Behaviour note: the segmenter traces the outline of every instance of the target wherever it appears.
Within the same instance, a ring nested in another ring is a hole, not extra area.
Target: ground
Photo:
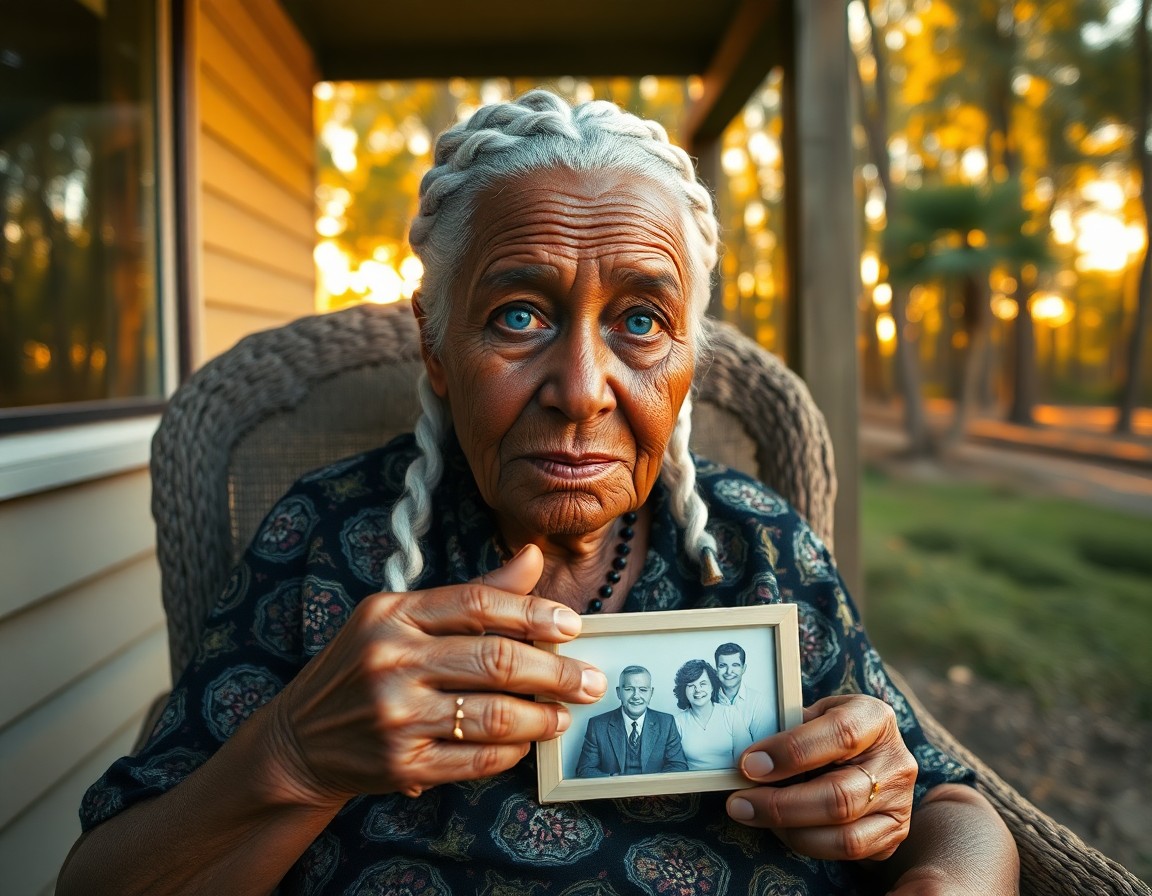
[[[965,668],[955,668],[945,677],[901,664],[899,669],[923,703],[964,744],[1036,806],[1148,883],[1152,883],[1152,722],[1082,705],[1040,706],[1032,695],[977,678]],[[968,440],[947,457],[930,462],[909,462],[898,408],[865,406],[859,438],[863,461],[897,475],[971,480],[1009,484],[1014,488],[1087,501],[1138,515],[1152,515],[1152,409],[1142,409],[1134,436],[1118,437],[1110,432],[1113,409],[1037,408],[1037,427],[1021,427],[983,418],[970,424]],[[938,430],[947,423],[947,406],[929,406]]]
[[[1152,792],[1152,724],[1134,719],[1119,720],[1081,706],[1041,707],[1027,694],[975,678],[964,668],[955,668],[946,679],[917,668],[899,668],[918,697],[955,736],[1030,801],[1093,846],[1146,881],[1152,884],[1152,807],[1147,798]]]

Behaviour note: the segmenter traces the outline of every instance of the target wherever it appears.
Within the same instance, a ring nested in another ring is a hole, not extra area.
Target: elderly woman
[[[674,717],[689,770],[727,769],[736,767],[743,752],[752,742],[747,726],[735,708],[729,705],[719,703],[720,679],[715,669],[706,660],[694,659],[683,664],[675,674],[673,691],[679,711]]]
[[[786,882],[793,892],[1013,893],[1018,863],[1011,838],[964,768],[929,745],[869,645],[828,556],[803,521],[759,483],[689,456],[690,386],[709,339],[704,313],[719,245],[712,204],[686,153],[670,145],[662,129],[600,101],[574,107],[538,90],[512,102],[483,108],[439,138],[410,237],[427,273],[414,308],[423,336],[422,415],[412,436],[305,476],[271,512],[219,599],[200,647],[141,753],[117,761],[84,797],[81,837],[61,875],[59,893],[529,893],[764,892]],[[531,646],[578,636],[582,614],[745,604],[783,599],[798,602],[803,616],[805,713],[801,726],[756,743],[739,758],[748,786],[734,793],[538,805],[531,747],[570,726],[566,703],[594,703],[608,690],[600,670]]]

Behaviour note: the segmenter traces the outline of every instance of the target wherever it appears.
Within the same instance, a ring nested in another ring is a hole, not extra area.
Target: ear
[[[421,355],[427,371],[430,384],[439,398],[447,400],[447,382],[446,373],[440,358],[431,350],[431,339],[428,329],[427,319],[420,302],[421,294],[418,289],[412,296],[412,308],[417,321],[420,333],[420,345]]]

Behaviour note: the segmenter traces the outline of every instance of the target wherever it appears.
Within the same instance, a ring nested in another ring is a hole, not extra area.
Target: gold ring
[[[461,722],[464,718],[464,714],[462,708],[464,701],[463,697],[456,698],[455,722],[452,734],[456,740],[463,740],[464,735],[461,726]]]
[[[866,801],[869,803],[873,801],[879,793],[880,787],[878,779],[866,768],[862,765],[849,763],[850,767],[856,768],[863,772],[868,778],[871,784],[871,790]]]

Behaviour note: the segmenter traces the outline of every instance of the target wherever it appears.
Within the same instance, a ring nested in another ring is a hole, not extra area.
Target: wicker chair
[[[251,335],[195,373],[173,396],[154,439],[152,455],[153,507],[174,677],[190,659],[211,606],[267,510],[300,474],[344,455],[367,449],[410,429],[419,412],[413,386],[421,365],[414,319],[407,306],[361,306]],[[757,476],[789,500],[830,545],[835,478],[827,427],[803,383],[776,358],[728,326],[718,326],[713,359],[698,373],[693,445],[700,454]],[[931,739],[980,772],[982,788],[1012,829],[1020,850],[1024,894],[1150,894],[1147,886],[1036,809],[952,737],[904,688]]]

